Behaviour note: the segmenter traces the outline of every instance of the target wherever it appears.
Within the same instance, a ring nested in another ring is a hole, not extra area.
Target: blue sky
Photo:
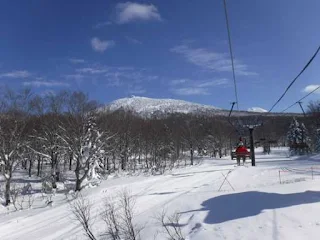
[[[157,0],[128,2],[124,1],[98,0],[37,0],[21,1],[2,0],[0,11],[0,85],[16,89],[26,86],[41,94],[56,92],[61,89],[80,90],[88,93],[90,97],[104,103],[120,98],[133,95],[157,98],[174,98],[206,104],[229,109],[230,103],[235,100],[223,4],[223,0],[203,0],[195,1],[177,0],[171,1]],[[245,110],[252,107],[270,108],[292,79],[296,76],[318,47],[320,42],[319,21],[320,0],[299,1],[283,0],[256,1],[252,0],[227,0],[235,60],[240,109]],[[274,111],[281,111],[303,96],[315,86],[320,84],[320,55],[295,84]],[[309,100],[319,99],[320,91],[305,100],[305,106]],[[298,106],[290,111],[300,111]]]

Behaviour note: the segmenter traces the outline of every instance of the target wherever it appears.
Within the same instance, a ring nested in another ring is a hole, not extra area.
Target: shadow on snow
[[[297,193],[287,194],[267,193],[265,192],[251,191],[249,192],[237,193],[218,196],[207,200],[202,203],[203,208],[197,210],[193,210],[185,212],[181,212],[184,213],[202,211],[209,211],[204,221],[205,223],[210,224],[217,224],[229,221],[248,217],[255,216],[259,214],[264,210],[271,209],[276,209],[299,205],[320,202],[320,192],[314,191],[308,191]]]

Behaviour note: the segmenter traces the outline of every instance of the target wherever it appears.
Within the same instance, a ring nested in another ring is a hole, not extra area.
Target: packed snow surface
[[[289,157],[286,149],[274,148],[271,155],[264,155],[257,149],[256,167],[251,167],[249,161],[245,166],[235,167],[235,161],[228,158],[220,159],[202,158],[202,163],[195,166],[181,167],[163,175],[153,176],[121,176],[102,181],[98,187],[85,189],[82,194],[94,205],[92,215],[95,219],[93,228],[96,233],[102,233],[104,224],[99,219],[99,215],[103,210],[104,198],[113,196],[120,190],[125,188],[130,190],[136,200],[135,211],[136,223],[146,226],[141,234],[142,240],[153,240],[156,232],[161,230],[154,217],[165,208],[169,214],[178,211],[181,215],[180,226],[186,240],[239,239],[272,239],[277,240],[310,239],[319,240],[320,231],[320,155],[315,155],[296,157]],[[22,239],[26,240],[47,239],[86,239],[79,224],[72,219],[67,201],[61,196],[55,196],[53,207],[34,207],[33,209],[8,213],[4,207],[0,211],[0,240],[6,240]],[[168,239],[160,231],[157,239]],[[226,175],[228,180],[224,181]]]

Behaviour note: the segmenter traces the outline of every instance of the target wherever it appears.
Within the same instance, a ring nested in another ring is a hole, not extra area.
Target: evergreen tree
[[[299,152],[301,154],[305,153],[306,149],[308,151],[311,140],[307,129],[303,123],[299,123],[296,118],[294,118],[289,127],[289,130],[287,134],[287,138],[288,144],[291,150],[294,150],[296,154],[297,153]]]
[[[315,146],[315,151],[319,153],[320,151],[320,129],[317,129],[317,132]]]
[[[287,134],[287,140],[290,147],[290,148],[294,148],[299,142],[300,140],[300,136],[301,134],[298,121],[294,118],[293,119],[289,127],[289,130]]]

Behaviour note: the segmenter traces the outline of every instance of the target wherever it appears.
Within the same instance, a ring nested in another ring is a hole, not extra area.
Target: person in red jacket
[[[237,161],[238,167],[240,164],[240,160],[242,157],[243,161],[243,165],[245,163],[246,157],[248,154],[249,153],[247,148],[246,148],[241,140],[240,141],[236,150]]]

